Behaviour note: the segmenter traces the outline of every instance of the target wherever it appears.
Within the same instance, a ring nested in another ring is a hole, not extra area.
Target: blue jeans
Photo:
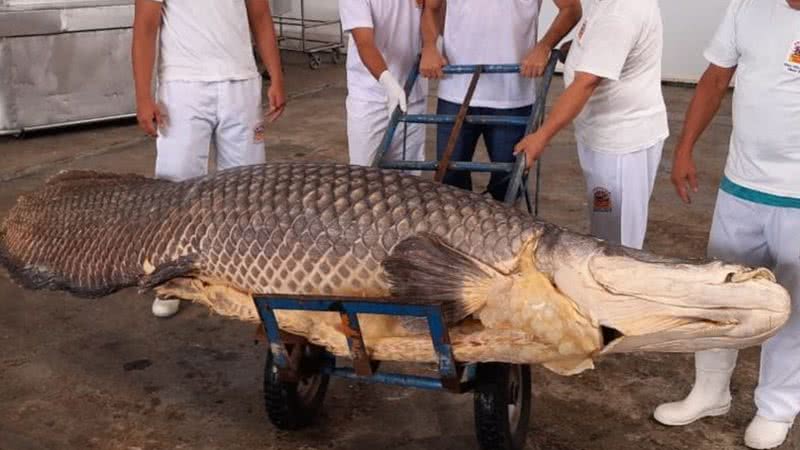
[[[464,123],[452,155],[451,161],[472,161],[479,137],[483,136],[490,160],[494,162],[515,162],[513,151],[514,147],[524,136],[525,128],[520,126],[481,125]],[[481,107],[471,107],[467,110],[469,115],[502,116],[530,116],[532,109],[532,105],[508,109],[500,109]],[[504,201],[509,182],[509,174],[503,173],[492,173],[489,184],[488,191],[495,200]],[[463,171],[447,171],[444,178],[443,183],[472,191],[471,173]],[[437,159],[441,159],[446,148],[454,124],[439,124],[437,128]],[[458,104],[439,99],[437,106],[437,114],[444,115],[457,115],[460,108]]]

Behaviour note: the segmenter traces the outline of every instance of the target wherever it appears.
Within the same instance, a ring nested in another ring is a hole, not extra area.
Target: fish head
[[[789,318],[791,307],[790,294],[777,282],[772,272],[765,268],[755,268],[713,260],[694,261],[656,256],[647,252],[611,245],[600,240],[555,229],[543,234],[535,252],[535,265],[550,278],[552,283],[601,329],[603,337],[602,353],[645,352],[692,352],[716,348],[739,349],[758,345],[776,333]]]

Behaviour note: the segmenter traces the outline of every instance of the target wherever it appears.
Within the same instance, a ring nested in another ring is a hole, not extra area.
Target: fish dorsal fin
[[[389,256],[383,261],[383,267],[389,281],[391,294],[396,297],[429,301],[441,301],[444,307],[445,320],[449,323],[455,323],[464,319],[484,306],[488,298],[498,287],[498,283],[510,283],[510,279],[489,266],[468,255],[453,248],[436,236],[424,233],[407,238],[396,245]]]

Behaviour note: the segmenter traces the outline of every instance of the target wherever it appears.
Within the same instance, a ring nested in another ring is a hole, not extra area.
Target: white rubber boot
[[[784,422],[772,421],[763,417],[756,415],[746,429],[744,440],[747,447],[759,450],[772,449],[778,447],[783,444],[787,437],[792,425],[791,423]]]
[[[180,305],[180,300],[165,300],[157,298],[156,297],[152,305],[152,313],[157,317],[165,318],[170,317],[174,315],[178,312]]]
[[[695,369],[696,375],[695,382],[689,395],[684,400],[659,405],[654,412],[654,418],[662,424],[672,426],[681,426],[686,425],[704,417],[724,415],[728,413],[731,404],[730,385],[730,379],[735,366],[738,353],[736,350],[709,350],[695,353]]]

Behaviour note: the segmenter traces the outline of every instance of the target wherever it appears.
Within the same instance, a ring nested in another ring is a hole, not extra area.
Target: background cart
[[[310,69],[317,69],[321,66],[322,60],[321,53],[328,53],[335,64],[340,62],[344,48],[344,36],[340,19],[326,19],[310,18],[306,16],[307,10],[304,0],[299,0],[299,16],[289,16],[285,14],[273,15],[273,21],[278,27],[278,41],[281,49],[299,51],[308,55]],[[313,33],[320,29],[338,27],[338,35],[337,39],[320,37],[320,33]],[[291,34],[287,34],[287,28],[291,30]]]

